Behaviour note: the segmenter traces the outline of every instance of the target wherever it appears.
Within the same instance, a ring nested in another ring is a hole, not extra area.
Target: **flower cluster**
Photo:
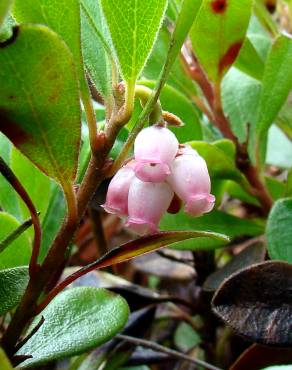
[[[109,186],[105,203],[103,207],[107,212],[116,214],[120,216],[127,216],[126,226],[141,235],[157,232],[158,223],[165,212],[170,208],[173,201],[179,197],[185,204],[185,212],[196,217],[210,211],[214,207],[215,198],[210,192],[211,184],[206,162],[195,150],[187,146],[180,146],[176,137],[171,131],[164,127],[151,126],[139,132],[134,145],[134,159],[121,168],[112,179]]]

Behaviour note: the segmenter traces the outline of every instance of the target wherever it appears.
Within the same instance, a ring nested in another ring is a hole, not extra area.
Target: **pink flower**
[[[125,226],[127,226],[138,234],[142,235],[156,232],[159,221],[168,208],[170,204],[174,194],[172,190],[168,184],[164,182],[162,183],[158,183],[144,182],[137,178],[135,178],[131,183],[129,191],[128,204],[128,212],[129,216]]]
[[[178,141],[174,134],[169,129],[162,127],[152,126],[142,130],[138,135],[135,141],[134,150],[135,159],[137,162],[135,166],[135,174],[140,180],[148,182],[163,182],[170,173],[170,165],[177,153],[178,149]]]
[[[211,188],[211,184],[207,166],[205,160],[194,151],[193,152],[188,148],[185,153],[176,157],[171,166],[171,173],[168,177],[167,181],[171,186],[177,195],[186,203],[185,208],[185,212],[197,217],[202,214],[210,211],[213,209],[215,198],[210,192]]]
[[[107,212],[119,215],[119,216],[128,215],[128,196],[130,185],[133,180],[135,176],[133,169],[130,164],[121,168],[115,175],[112,179],[109,185],[106,198],[106,202],[102,206]]]

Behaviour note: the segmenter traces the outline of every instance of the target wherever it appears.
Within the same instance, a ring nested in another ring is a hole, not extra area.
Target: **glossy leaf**
[[[99,1],[91,0],[80,0],[81,10],[81,24],[82,46],[83,58],[85,66],[95,86],[102,96],[106,98],[110,95],[111,91],[111,49],[109,43],[109,37],[104,18],[101,9]]]
[[[210,213],[197,218],[190,216],[181,211],[179,213],[174,215],[166,213],[160,223],[160,228],[163,230],[182,230],[186,229],[193,230],[207,230],[209,229],[216,232],[228,235],[231,240],[238,236],[246,235],[255,236],[262,234],[264,231],[264,225],[259,222],[251,220],[243,219],[234,216],[220,211],[213,211]],[[205,237],[197,240],[181,241],[172,246],[177,249],[204,250],[218,248],[224,244],[222,241]]]
[[[114,0],[101,0],[102,7],[109,29],[111,37],[117,56],[124,80],[130,85],[134,84],[138,76],[141,72],[151,51],[161,24],[167,3],[167,0],[150,0],[146,2],[142,0],[121,0],[117,2]]]
[[[247,369],[252,370],[256,370],[261,369],[267,366],[276,365],[291,364],[292,358],[291,348],[280,348],[268,346],[264,346],[257,344],[253,344],[243,352],[240,356],[230,368],[230,370],[245,370]]]
[[[235,61],[244,42],[245,35],[251,14],[252,0],[245,0],[238,2],[238,0],[204,0],[198,13],[190,34],[195,54],[209,77],[213,81],[219,81]]]
[[[31,248],[29,240],[26,234],[27,233],[23,233],[4,250],[0,255],[0,270],[12,267],[28,265],[30,259],[31,253]],[[0,212],[0,240],[4,239],[13,231],[21,224],[12,216],[4,212]]]
[[[241,143],[245,142],[247,140],[249,127],[256,119],[258,104],[261,88],[261,83],[253,78],[252,78],[241,72],[235,68],[232,68],[226,75],[222,83],[222,97],[224,112],[229,117],[232,131]]]
[[[280,200],[275,203],[269,215],[266,231],[268,244],[268,250],[269,254],[272,259],[287,261],[287,262],[292,263],[292,232],[291,228],[292,210],[292,198],[286,198]]]
[[[231,260],[225,265],[210,275],[208,277],[204,283],[203,288],[207,291],[215,291],[225,279],[229,277],[232,273],[236,272],[241,269],[251,265],[257,263],[264,261],[266,252],[265,245],[260,242],[251,245],[247,247],[239,253],[233,256]]]
[[[45,320],[37,332],[17,353],[17,355],[30,355],[34,356],[21,364],[20,368],[24,368],[39,365],[57,359],[73,356],[90,350],[108,341],[123,328],[126,323],[128,317],[129,311],[126,301],[119,296],[102,289],[90,287],[80,287],[66,290],[59,294],[45,309],[41,314]],[[30,331],[40,321],[40,317],[37,317],[31,325]]]
[[[142,237],[136,240],[133,240],[119,247],[113,249],[102,257],[97,261],[92,263],[91,266],[96,268],[102,268],[119,263],[146,253],[152,252],[166,246],[185,240],[198,238],[200,239],[209,238],[217,240],[224,244],[228,242],[229,238],[225,235],[214,232],[200,231],[164,231],[166,232],[161,232],[148,236]]]
[[[229,278],[225,280],[213,297],[213,311],[233,329],[237,333],[254,342],[270,345],[275,345],[285,347],[291,346],[292,342],[292,324],[290,319],[292,312],[292,299],[291,295],[292,283],[292,265],[285,262],[273,261],[269,261],[253,265],[234,274]]]
[[[1,0],[0,7],[0,27],[1,27],[4,20],[12,4],[12,0]]]
[[[6,269],[0,271],[0,316],[1,316],[15,307],[19,303],[28,283],[29,278],[28,271],[28,267],[17,267],[15,268]]]
[[[292,38],[281,34],[276,40],[272,47],[267,60],[262,82],[263,83],[255,126],[252,132],[252,138],[249,149],[253,159],[263,163],[265,159],[266,147],[266,142],[268,130],[276,118],[280,110],[287,98],[292,85],[292,73],[291,69],[292,51]]]
[[[15,35],[12,41],[0,49],[0,63],[2,67],[0,71],[0,112],[1,118],[0,129],[13,143],[25,155],[38,167],[49,176],[55,179],[65,186],[74,179],[76,171],[80,137],[80,107],[78,97],[78,86],[70,52],[66,46],[57,35],[44,26],[34,25],[21,25],[15,31]],[[17,78],[15,78],[15,70],[17,70]]]

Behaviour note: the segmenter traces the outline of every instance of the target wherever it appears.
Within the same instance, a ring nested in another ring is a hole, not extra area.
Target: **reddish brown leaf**
[[[251,266],[236,273],[224,281],[213,297],[213,311],[239,334],[252,341],[264,344],[286,347],[292,345],[292,265],[285,262],[275,261],[269,261]]]
[[[236,361],[230,368],[230,370],[257,370],[262,369],[268,366],[274,365],[287,364],[291,364],[292,360],[292,353],[291,348],[273,348],[257,344],[253,344],[244,352],[241,355]]]

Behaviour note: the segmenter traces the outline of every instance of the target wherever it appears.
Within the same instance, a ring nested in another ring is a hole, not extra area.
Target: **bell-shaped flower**
[[[150,182],[163,182],[170,173],[170,165],[177,153],[178,149],[178,141],[175,135],[171,131],[164,127],[150,126],[150,127],[143,129],[138,135],[135,141],[134,148],[134,153],[136,162],[135,171],[136,176],[143,181]]]
[[[173,197],[174,193],[170,186],[166,182],[158,183],[144,182],[137,178],[135,178],[131,183],[129,191],[128,204],[128,212],[129,216],[125,225],[140,235],[149,234],[156,232],[160,219],[167,210]]]
[[[185,203],[185,212],[197,217],[202,214],[210,211],[213,209],[215,198],[210,192],[211,188],[211,184],[207,166],[205,160],[194,151],[194,153],[188,150],[185,154],[180,155],[176,157],[171,166],[171,173],[168,177],[167,181],[175,192]]]
[[[112,213],[121,216],[128,215],[128,196],[130,185],[133,180],[135,176],[134,171],[131,165],[128,165],[121,168],[115,175],[112,179],[109,185],[106,198],[106,202],[102,206],[108,213]]]

